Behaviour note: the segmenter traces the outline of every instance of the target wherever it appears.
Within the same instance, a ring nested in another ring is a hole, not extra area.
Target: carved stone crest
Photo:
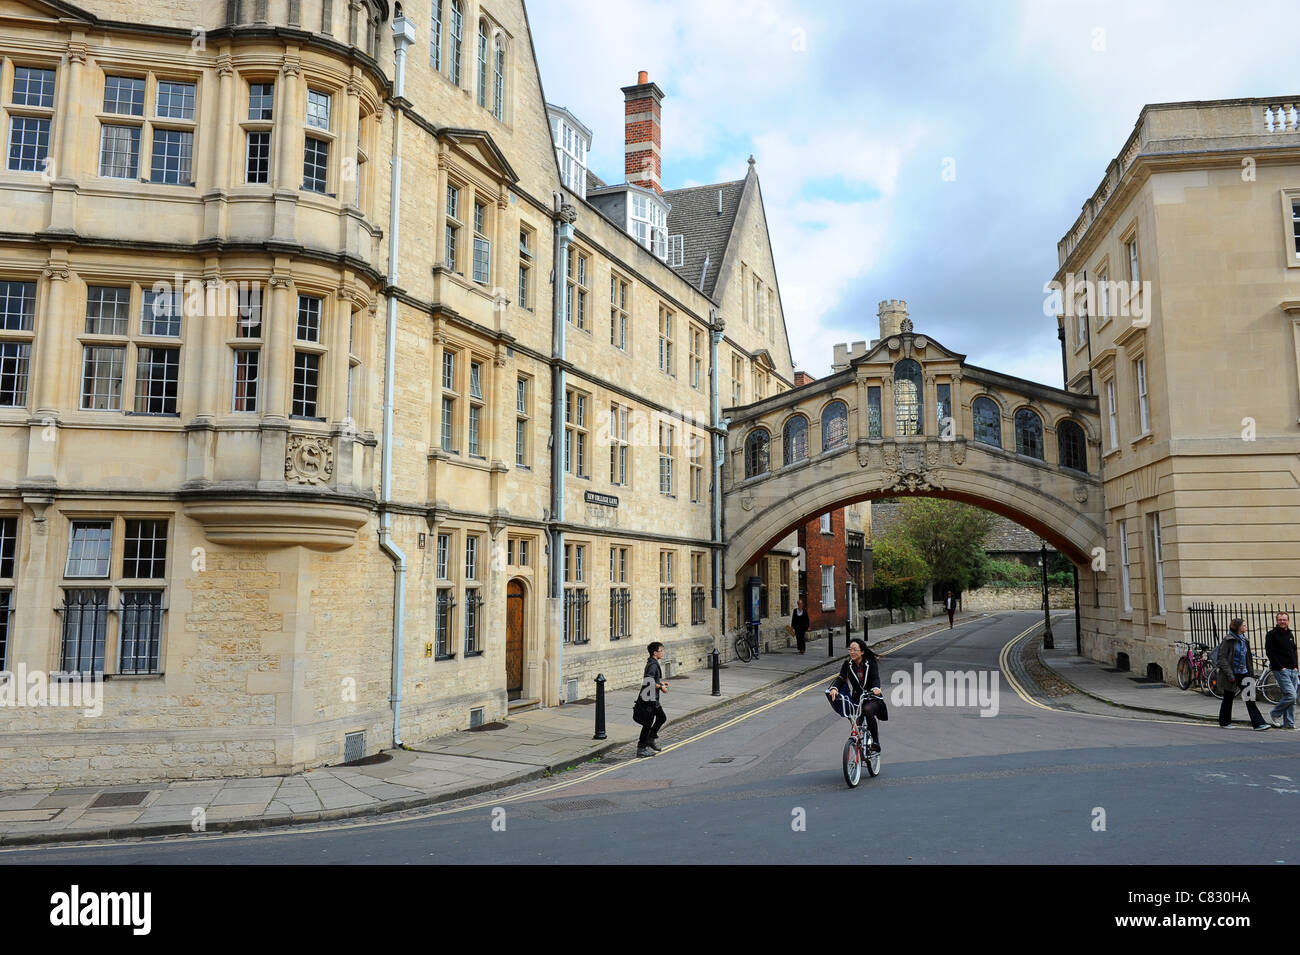
[[[938,466],[942,452],[938,443],[930,447],[920,444],[908,445],[887,445],[883,450],[881,464],[881,489],[887,491],[909,491],[916,492],[943,490],[942,473]]]
[[[1086,503],[1088,499],[1088,491],[1086,486],[1082,484],[1076,484],[1073,490],[1074,499],[1081,504]]]
[[[328,483],[334,471],[334,453],[329,439],[324,437],[296,434],[289,436],[286,452],[285,465],[285,481],[311,485]]]
[[[744,511],[750,511],[753,509],[755,502],[752,495],[747,495],[741,499],[741,506]]]

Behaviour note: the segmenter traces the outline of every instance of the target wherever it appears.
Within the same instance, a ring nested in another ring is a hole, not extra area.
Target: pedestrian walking
[[[1294,634],[1289,627],[1289,614],[1279,612],[1275,618],[1275,627],[1266,634],[1265,648],[1270,667],[1275,674],[1283,697],[1268,715],[1273,726],[1296,730],[1295,709],[1297,698],[1297,690],[1300,685],[1300,673],[1297,669],[1297,646]]]
[[[956,598],[950,589],[946,594],[944,606],[949,620],[949,628],[952,629],[954,625],[954,618],[956,606]]]
[[[1243,680],[1254,677],[1253,658],[1247,637],[1243,619],[1235,618],[1230,621],[1228,634],[1221,643],[1216,654],[1218,678],[1224,693],[1219,715],[1219,726],[1226,728],[1231,727],[1231,715],[1234,696],[1241,691]],[[1270,726],[1263,718],[1253,699],[1246,699],[1246,707],[1254,730],[1267,730]]]
[[[806,649],[806,634],[810,625],[810,617],[804,606],[804,601],[801,597],[797,602],[796,607],[792,614],[791,621],[791,627],[795,635],[798,653],[804,654]]]
[[[658,733],[668,719],[660,703],[660,694],[669,691],[668,683],[664,681],[659,661],[663,658],[664,648],[661,642],[655,641],[648,645],[649,658],[645,667],[637,707],[644,712],[645,717],[638,744],[637,757],[650,757],[663,750],[658,743]]]

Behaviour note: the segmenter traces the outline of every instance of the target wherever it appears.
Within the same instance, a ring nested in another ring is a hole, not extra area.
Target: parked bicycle
[[[1210,692],[1215,663],[1208,647],[1202,644],[1179,642],[1174,645],[1182,654],[1178,661],[1176,669],[1177,683],[1180,689],[1185,690],[1193,686],[1206,692]]]
[[[747,622],[737,633],[734,645],[736,656],[743,662],[748,662],[752,659],[757,659],[759,655],[759,624],[755,622]]]
[[[877,752],[870,752],[869,749],[874,740],[869,728],[861,719],[861,706],[853,703],[847,694],[839,698],[845,700],[851,730],[843,751],[843,770],[845,781],[850,788],[854,788],[860,783],[862,766],[865,764],[869,776],[874,777],[879,774],[881,754]]]

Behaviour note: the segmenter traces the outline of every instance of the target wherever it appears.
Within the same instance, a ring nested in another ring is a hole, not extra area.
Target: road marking
[[[442,809],[398,817],[345,822],[322,823],[306,826],[289,826],[249,831],[203,834],[203,842],[277,835],[290,836],[401,824],[456,814],[489,809],[505,804],[533,798],[576,786],[635,763],[629,760],[598,769],[574,778],[561,781],[544,787],[467,806]],[[723,723],[665,747],[663,752],[667,753],[736,725],[823,684],[824,678],[808,684],[781,697],[731,718]],[[136,840],[100,840],[92,843],[48,844],[0,848],[0,853],[48,850],[52,848],[65,849],[91,849],[130,844]],[[876,656],[886,656],[936,634],[950,632],[958,627],[987,617],[981,616],[964,621],[952,628],[942,627],[906,640],[879,652]],[[179,844],[188,837],[183,834],[160,837],[145,837],[139,841],[149,844],[159,844],[159,838],[169,844]],[[1032,625],[1021,637],[1033,630]]]
[[[1141,717],[1082,712],[1049,705],[1032,698],[1027,691],[1011,672],[1009,660],[1012,647],[1038,628],[1039,624],[1036,623],[1003,645],[999,655],[999,667],[1008,683],[1023,702],[1040,709],[1068,715],[1126,721],[1172,725],[1184,725],[1206,727],[1214,725],[1205,720],[1186,720],[1150,719]]]

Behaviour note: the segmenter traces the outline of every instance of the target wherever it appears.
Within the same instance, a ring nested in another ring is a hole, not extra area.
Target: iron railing
[[[1251,602],[1233,603],[1202,602],[1190,604],[1187,609],[1191,642],[1207,646],[1213,651],[1228,633],[1231,619],[1242,618],[1257,670],[1266,667],[1267,663],[1264,646],[1266,634],[1276,625],[1276,614],[1286,613],[1295,621],[1295,608],[1286,606]]]
[[[691,621],[692,625],[704,624],[705,620],[705,588],[702,586],[696,586],[692,588],[691,597]]]
[[[162,591],[123,591],[121,595],[121,606],[118,672],[124,674],[160,674],[160,650],[163,616],[164,612]]]
[[[564,594],[564,626],[563,643],[568,644],[586,644],[590,642],[588,626],[588,608],[589,598],[585,588],[567,588]]]
[[[677,623],[677,600],[675,587],[661,587],[660,592],[660,627],[675,627]]]
[[[615,641],[628,638],[630,634],[630,588],[610,588],[610,640]]]
[[[61,651],[60,670],[65,673],[102,673],[107,626],[108,591],[101,589],[66,590],[63,608],[63,637]]]

